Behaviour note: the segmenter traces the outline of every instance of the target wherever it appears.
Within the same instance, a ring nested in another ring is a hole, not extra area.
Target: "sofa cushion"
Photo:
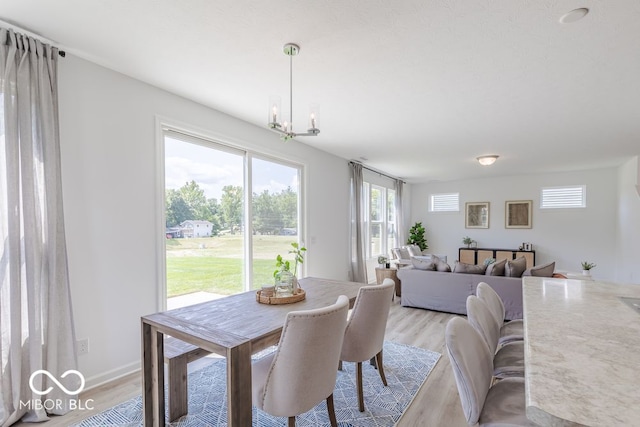
[[[495,262],[492,263],[487,266],[485,273],[485,275],[490,276],[505,276],[505,269],[507,260],[503,258],[503,260]]]
[[[526,270],[523,274],[523,276],[550,277],[552,277],[555,269],[555,262],[551,262],[549,263],[533,267]]]
[[[485,272],[486,266],[482,265],[476,265],[464,263],[456,261],[453,271],[454,273],[477,274],[484,274]]]
[[[410,257],[415,256],[421,256],[422,254],[422,252],[419,246],[414,244],[410,245],[408,245],[405,247],[408,251]]]
[[[411,258],[411,262],[414,268],[422,270],[426,270],[435,271],[437,267],[437,265],[433,263],[431,259],[428,260],[423,258],[419,258],[412,256]]]
[[[526,269],[526,260],[524,257],[520,257],[513,260],[507,260],[505,268],[505,276],[510,277],[521,277]]]
[[[450,272],[452,271],[450,266],[444,261],[438,257],[434,255],[433,255],[431,259],[433,264],[436,265],[436,270],[440,272]]]

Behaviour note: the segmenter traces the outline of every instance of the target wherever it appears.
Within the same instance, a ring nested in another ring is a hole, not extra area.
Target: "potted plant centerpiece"
[[[291,261],[285,260],[279,253],[276,258],[276,269],[273,274],[275,281],[275,287],[276,295],[281,297],[294,295],[298,288],[298,282],[296,277],[298,264],[302,264],[304,261],[304,253],[308,250],[304,247],[300,247],[297,242],[291,242],[292,249],[287,253],[295,255],[294,256],[293,272],[291,269]]]

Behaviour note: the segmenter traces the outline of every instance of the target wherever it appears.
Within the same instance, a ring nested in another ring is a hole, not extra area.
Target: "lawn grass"
[[[243,257],[243,235],[228,235],[217,237],[182,239],[166,239],[167,297],[172,297],[199,291],[229,295],[243,291],[244,274]],[[293,259],[288,253],[291,242],[295,241],[296,236],[253,236],[253,289],[258,289],[262,284],[273,283],[273,274],[277,254],[281,254],[286,259]]]

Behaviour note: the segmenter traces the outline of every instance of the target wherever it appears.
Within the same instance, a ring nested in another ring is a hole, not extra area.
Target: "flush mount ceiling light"
[[[486,166],[492,165],[500,157],[497,155],[485,155],[487,156],[483,156],[477,157],[477,160],[481,165]]]
[[[281,112],[281,98],[276,96],[271,96],[269,104],[269,116],[268,127],[272,130],[280,134],[283,140],[287,141],[298,136],[317,136],[320,132],[317,126],[319,109],[317,105],[312,104],[310,108],[309,125],[307,132],[303,133],[294,133],[292,123],[293,111],[292,98],[293,100],[292,90],[292,58],[299,53],[300,47],[293,43],[286,43],[283,48],[284,54],[290,57],[290,79],[289,116],[287,120],[286,114]],[[280,121],[281,116],[285,121]]]
[[[565,14],[560,18],[559,22],[564,24],[571,23],[578,21],[585,17],[589,12],[589,8],[579,8],[571,11]]]

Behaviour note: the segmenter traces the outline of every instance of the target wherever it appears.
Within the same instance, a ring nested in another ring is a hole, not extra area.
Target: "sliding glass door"
[[[168,130],[164,134],[164,229],[167,308],[175,308],[257,288],[266,283],[272,283],[276,257],[279,253],[286,259],[292,242],[300,243],[301,229],[300,189],[301,167],[281,160],[258,155],[211,141],[203,140]]]

